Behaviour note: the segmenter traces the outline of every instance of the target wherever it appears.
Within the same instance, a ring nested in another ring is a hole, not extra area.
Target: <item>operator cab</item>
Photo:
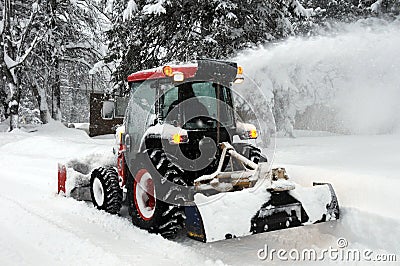
[[[219,145],[224,142],[232,143],[234,134],[247,138],[256,138],[256,135],[241,131],[240,124],[236,122],[231,87],[233,83],[241,83],[243,70],[235,63],[211,60],[198,60],[196,64],[191,64],[160,67],[134,73],[127,78],[130,85],[130,98],[125,117],[125,132],[123,141],[127,147],[126,155],[130,160],[134,160],[138,153],[153,149],[162,149],[168,154],[172,154],[179,160],[183,157],[194,161],[207,153],[203,151],[213,151],[205,157],[209,164],[210,159],[217,158],[220,151]],[[178,158],[178,154],[184,155]]]
[[[163,85],[160,89],[162,95],[160,99],[161,113],[162,121],[169,123],[175,126],[179,126],[187,130],[197,130],[217,128],[218,125],[229,126],[233,127],[235,124],[230,90],[223,86],[212,82],[189,82],[176,85]]]

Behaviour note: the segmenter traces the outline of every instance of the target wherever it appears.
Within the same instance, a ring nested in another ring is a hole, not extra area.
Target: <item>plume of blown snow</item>
[[[374,134],[400,132],[400,19],[390,22],[377,19],[368,19],[351,24],[343,25],[342,29],[334,34],[309,38],[293,38],[283,42],[243,52],[235,59],[245,68],[245,73],[257,83],[274,105],[274,97],[281,95],[285,96],[286,104],[284,112],[289,121],[293,121],[296,113],[301,113],[309,106],[316,104],[322,104],[335,110],[336,120],[340,122],[341,127],[353,133],[362,134]]]

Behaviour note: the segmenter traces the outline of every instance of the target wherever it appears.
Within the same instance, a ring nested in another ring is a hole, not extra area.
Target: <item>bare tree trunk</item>
[[[9,104],[10,123],[10,131],[14,130],[14,129],[18,128],[19,112],[18,114],[19,107],[19,103],[17,100],[13,99],[12,99]]]
[[[60,121],[61,119],[61,86],[60,75],[59,70],[60,72],[59,65],[59,60],[57,56],[54,60],[54,81],[52,85],[53,97],[53,103],[52,118],[55,120]]]
[[[32,86],[32,88],[33,94],[37,101],[39,107],[40,115],[41,122],[44,124],[47,124],[49,120],[49,113],[48,106],[46,98],[46,93],[44,89],[38,86],[38,84],[37,83]]]
[[[7,105],[7,94],[4,89],[5,88],[5,84],[3,81],[0,86],[1,86],[0,91],[0,112],[1,110],[0,117],[0,121],[1,121],[5,118],[7,118],[7,113],[6,113],[8,108]]]
[[[56,52],[53,59],[53,69],[54,73],[53,78],[54,78],[52,86],[53,97],[52,98],[52,118],[55,120],[60,121],[61,119],[61,90],[60,69],[59,56],[57,52]],[[50,6],[50,10],[52,18],[51,21],[51,28],[54,29],[57,27],[55,17],[58,4],[56,0],[50,0],[49,2]]]
[[[10,119],[10,131],[18,127],[18,111],[19,107],[18,94],[18,85],[16,84],[15,75],[8,67],[5,60],[7,51],[9,52],[8,56],[15,58],[15,50],[12,49],[13,45],[9,37],[11,34],[11,29],[10,29],[12,13],[11,2],[10,0],[5,0],[4,4],[2,40],[1,59],[0,57],[2,71],[6,85],[6,91],[5,92],[8,96],[6,100],[7,106],[6,112]]]
[[[2,67],[2,71],[5,78],[5,82],[9,92],[8,93],[9,96],[7,100],[6,99],[7,105],[6,116],[10,117],[10,131],[15,130],[13,129],[18,128],[18,121],[20,97],[20,89],[18,80],[20,77],[18,74],[18,70],[14,68],[14,72],[13,74],[3,61]]]
[[[20,99],[21,87],[20,89],[21,83],[21,71],[19,67],[13,69],[12,77],[13,77],[11,82],[9,84],[10,90],[10,94],[11,98],[9,103],[10,125],[10,131],[14,130],[14,129],[18,128],[19,120],[19,113]]]

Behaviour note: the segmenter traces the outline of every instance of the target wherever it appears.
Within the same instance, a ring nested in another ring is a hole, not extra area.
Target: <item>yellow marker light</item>
[[[175,144],[188,143],[189,139],[188,141],[188,136],[186,135],[182,135],[178,133],[174,134],[173,134],[170,140],[171,145],[172,144]]]
[[[178,134],[174,134],[172,137],[172,142],[175,144],[179,144],[181,141],[181,135],[177,133]]]
[[[236,74],[240,75],[243,75],[243,67],[239,66],[238,67],[238,73]]]
[[[168,66],[164,66],[163,68],[163,72],[165,76],[170,77],[171,77],[175,74],[173,74],[173,70],[172,67]]]
[[[239,66],[237,68],[237,74],[239,75],[243,75],[243,67]]]
[[[237,68],[237,75],[234,81],[235,84],[239,84],[243,83],[244,80],[243,75],[243,67],[239,66]]]
[[[254,139],[256,139],[258,137],[258,133],[256,129],[253,129],[249,131],[249,138]]]

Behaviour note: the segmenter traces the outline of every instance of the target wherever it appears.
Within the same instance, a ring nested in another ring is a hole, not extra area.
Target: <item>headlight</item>
[[[184,74],[181,72],[175,72],[173,73],[174,77],[174,82],[183,82],[184,80]]]
[[[172,136],[170,139],[170,144],[175,144],[188,143],[189,141],[188,136],[186,135],[182,135],[178,133],[177,133],[173,135]]]
[[[253,130],[248,131],[248,137],[251,139],[256,139],[258,137],[258,133],[256,129],[251,129]]]

